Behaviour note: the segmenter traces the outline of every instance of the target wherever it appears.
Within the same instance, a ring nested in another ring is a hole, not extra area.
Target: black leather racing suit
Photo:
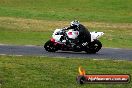
[[[91,42],[91,35],[87,28],[81,24],[78,25],[80,26],[71,26],[66,29],[66,30],[70,29],[74,29],[76,32],[76,30],[80,32],[79,33],[78,38],[80,43],[87,42]]]

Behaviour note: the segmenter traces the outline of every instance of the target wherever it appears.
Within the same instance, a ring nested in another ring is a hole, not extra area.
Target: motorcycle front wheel
[[[45,50],[49,52],[53,52],[57,51],[57,48],[54,44],[54,43],[49,40],[50,41],[47,41],[44,45]]]

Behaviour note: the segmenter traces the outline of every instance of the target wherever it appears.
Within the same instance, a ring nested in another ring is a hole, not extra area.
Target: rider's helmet
[[[75,20],[71,22],[71,26],[79,26],[79,24],[80,24],[78,20]]]

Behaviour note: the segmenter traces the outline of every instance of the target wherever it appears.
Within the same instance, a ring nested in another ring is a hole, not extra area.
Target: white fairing
[[[79,34],[79,32],[77,31],[75,31],[73,29],[69,30],[68,32],[66,32],[69,38],[74,39],[76,39]]]
[[[101,32],[90,32],[91,36],[91,42],[95,40],[96,39],[97,39],[103,35],[105,33]]]
[[[61,34],[62,30],[63,29],[56,29],[53,34],[52,36],[55,40],[56,42],[60,42],[61,35],[62,36],[64,35],[58,34],[60,35],[56,35],[56,33],[60,32]]]
[[[61,42],[60,39],[63,35],[62,34],[62,29],[56,29],[53,34],[52,36],[55,40],[57,42]],[[66,33],[68,37],[72,39],[76,39],[79,34],[79,32],[77,31],[73,31],[75,30],[71,29],[66,32]],[[97,39],[103,35],[105,33],[101,32],[90,32],[91,36],[91,42],[95,40],[96,39]],[[64,39],[64,41],[65,41],[65,40]],[[63,42],[63,41],[62,40],[62,42]]]
[[[61,34],[62,30],[63,29],[56,29],[53,34],[52,36],[55,40],[56,42],[60,42],[60,38],[64,35]],[[71,29],[66,32],[66,33],[69,38],[73,39],[78,38],[76,37],[80,34],[79,33],[78,31],[73,31],[75,30]]]

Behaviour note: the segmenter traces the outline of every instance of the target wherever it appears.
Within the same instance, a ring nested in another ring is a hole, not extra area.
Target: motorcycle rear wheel
[[[98,40],[94,40],[94,41],[90,43],[86,46],[86,50],[85,50],[87,53],[94,54],[99,51],[102,47],[102,45],[100,41]]]

